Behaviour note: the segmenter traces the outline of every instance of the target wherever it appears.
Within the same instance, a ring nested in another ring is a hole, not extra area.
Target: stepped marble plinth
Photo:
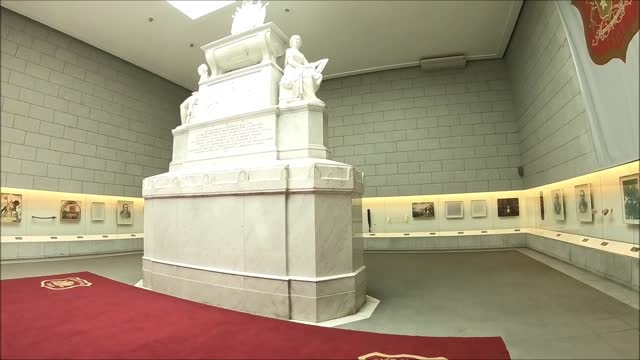
[[[145,288],[213,305],[279,318],[318,322],[354,314],[366,300],[366,278],[362,255],[362,238],[353,236],[353,222],[360,223],[361,211],[352,211],[363,191],[363,174],[352,166],[327,159],[325,106],[322,100],[291,96],[307,75],[313,76],[316,88],[322,78],[317,74],[300,73],[300,84],[293,84],[286,102],[280,101],[283,73],[274,59],[283,54],[286,37],[274,24],[265,24],[203,46],[212,73],[209,77],[206,64],[199,67],[199,89],[181,105],[182,124],[172,131],[174,137],[173,156],[168,172],[144,179],[145,221],[143,284]]]

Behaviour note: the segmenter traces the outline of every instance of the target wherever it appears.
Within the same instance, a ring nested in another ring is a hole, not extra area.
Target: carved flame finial
[[[266,8],[269,3],[264,4],[259,0],[255,1],[251,0],[249,1],[243,1],[242,5],[236,9],[236,11],[233,17],[233,21],[231,31],[232,35],[246,31],[263,24],[266,16]]]

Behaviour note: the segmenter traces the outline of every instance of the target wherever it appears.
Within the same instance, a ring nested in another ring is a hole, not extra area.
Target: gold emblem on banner
[[[52,290],[64,290],[73,288],[78,287],[87,287],[92,285],[92,283],[78,277],[68,277],[70,278],[45,280],[41,282],[41,287],[43,287]]]
[[[432,358],[419,356],[417,355],[403,354],[391,355],[377,352],[373,352],[365,355],[359,356],[357,360],[448,360],[443,357],[436,357]]]

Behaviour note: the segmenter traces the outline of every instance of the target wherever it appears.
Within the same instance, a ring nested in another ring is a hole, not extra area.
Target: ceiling
[[[421,58],[465,54],[470,59],[501,58],[504,53],[522,5],[522,0],[471,1],[271,1],[267,9],[266,22],[274,22],[289,36],[296,34],[302,35],[303,43],[301,50],[310,61],[325,58],[331,59],[324,71],[325,79],[372,71],[416,65]],[[197,66],[205,61],[201,46],[230,34],[232,15],[238,5],[232,5],[193,21],[165,1],[3,1],[3,6],[97,47],[191,90],[197,87]]]

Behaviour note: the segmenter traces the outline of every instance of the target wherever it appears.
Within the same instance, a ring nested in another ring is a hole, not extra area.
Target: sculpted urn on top
[[[199,87],[180,107],[181,124],[174,130],[173,158],[168,172],[145,179],[143,185],[145,201],[145,252],[143,260],[144,286],[150,289],[214,305],[280,318],[317,322],[353,314],[364,303],[366,287],[361,238],[352,236],[352,221],[359,222],[360,210],[352,210],[352,200],[362,196],[363,174],[352,166],[328,160],[325,139],[324,104],[316,95],[327,59],[309,63],[300,51],[301,37],[294,34],[290,39],[273,23],[262,24],[264,6],[259,2],[245,2],[235,15],[232,35],[203,46],[207,63],[198,67]],[[284,70],[277,65],[276,59],[285,54]]]

